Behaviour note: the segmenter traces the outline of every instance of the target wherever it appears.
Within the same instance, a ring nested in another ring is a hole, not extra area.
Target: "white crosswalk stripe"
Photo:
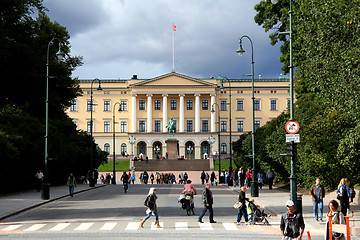
[[[113,230],[117,224],[116,222],[107,222],[109,223],[105,223],[100,229],[100,230],[109,231]]]
[[[188,223],[186,222],[176,222],[175,225],[175,229],[178,230],[188,230]]]
[[[46,225],[47,224],[35,224],[30,227],[24,230],[25,231],[36,231],[40,229]]]
[[[238,230],[238,229],[235,223],[223,223],[224,228],[227,230],[234,231],[234,230]]]
[[[212,224],[210,223],[199,223],[200,229],[202,230],[209,231],[213,230]]]
[[[51,231],[60,231],[64,229],[71,224],[69,223],[60,223],[58,224],[54,227],[48,230]]]
[[[89,229],[94,223],[83,223],[81,224],[76,228],[73,230],[80,231],[81,231]]]
[[[131,230],[129,231],[134,230],[138,230],[140,225],[140,222],[130,222],[126,225],[128,226],[124,229],[127,230]]]
[[[1,230],[5,231],[12,231],[17,229],[23,225],[10,225],[5,228]]]

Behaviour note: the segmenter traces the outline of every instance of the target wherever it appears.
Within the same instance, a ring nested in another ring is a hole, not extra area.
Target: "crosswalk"
[[[134,231],[141,230],[162,231],[166,230],[185,231],[191,230],[208,231],[220,230],[233,231],[268,231],[275,228],[277,232],[279,227],[278,225],[267,226],[263,225],[238,225],[232,222],[221,222],[214,224],[208,223],[188,222],[184,221],[174,222],[160,222],[161,228],[157,228],[153,221],[149,221],[144,224],[144,228],[140,228],[140,222],[136,222],[112,221],[110,222],[87,222],[79,223],[75,222],[69,223],[40,223],[33,224],[29,223],[19,224],[0,224],[0,234],[15,232],[44,232],[77,231],[85,231],[89,230],[94,231]]]

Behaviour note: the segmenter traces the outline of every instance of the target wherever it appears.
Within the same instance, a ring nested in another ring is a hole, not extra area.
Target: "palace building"
[[[223,82],[223,89],[220,88],[222,80],[211,77],[207,79],[195,78],[173,72],[150,79],[138,79],[136,75],[127,80],[79,80],[83,95],[74,100],[67,112],[80,130],[91,132],[91,114],[93,119],[92,130],[94,139],[101,149],[110,153],[115,152],[117,157],[126,154],[133,154],[137,156],[141,153],[151,159],[166,155],[166,140],[170,137],[166,127],[171,117],[175,122],[176,128],[175,139],[178,140],[177,154],[187,159],[201,159],[215,152],[220,152],[224,157],[229,156],[230,130],[232,138],[232,142],[237,141],[240,135],[252,131],[252,96],[251,79],[229,79]],[[289,79],[280,77],[279,79],[255,79],[255,129],[276,117],[289,106]],[[102,90],[97,91],[100,82]],[[115,131],[115,147],[113,144]],[[91,87],[93,92],[91,101]]]

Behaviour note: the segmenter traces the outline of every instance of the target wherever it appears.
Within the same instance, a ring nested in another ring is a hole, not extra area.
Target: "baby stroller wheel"
[[[264,221],[264,225],[270,225],[267,219],[265,217]]]

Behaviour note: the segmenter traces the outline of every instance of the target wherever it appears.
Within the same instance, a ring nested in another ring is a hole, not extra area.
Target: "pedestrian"
[[[301,240],[302,238],[303,232],[304,234],[305,225],[302,214],[294,210],[294,202],[290,200],[286,203],[287,208],[287,212],[281,215],[280,228],[282,236],[282,240]]]
[[[252,179],[252,175],[251,170],[249,167],[248,170],[246,173],[246,175],[247,187],[250,188],[250,186]]]
[[[257,175],[259,188],[262,189],[262,187],[264,183],[264,174],[261,169],[260,169]]]
[[[149,219],[154,214],[156,219],[155,224],[157,227],[158,228],[162,228],[159,223],[159,218],[156,201],[157,199],[156,193],[156,189],[153,187],[152,186],[149,190],[148,196],[147,196],[145,201],[144,204],[147,208],[146,213],[147,214],[145,218],[141,220],[140,224],[141,228],[145,227],[143,226],[147,219]]]
[[[310,194],[313,202],[313,208],[315,216],[316,221],[322,221],[323,209],[323,200],[325,197],[325,189],[320,183],[320,178],[317,178],[315,184],[311,186],[311,187],[309,191]]]
[[[74,194],[74,187],[76,187],[76,179],[71,171],[70,175],[67,180],[67,185],[69,188],[69,193],[72,198]]]
[[[238,199],[238,200],[242,205],[243,206],[239,209],[238,210],[237,219],[237,223],[238,225],[242,224],[240,223],[242,216],[244,216],[245,222],[247,225],[248,223],[248,218],[247,209],[245,201],[249,201],[248,197],[247,199],[246,196],[246,192],[247,190],[245,186],[244,186],[240,188],[240,193]]]
[[[132,184],[134,184],[135,178],[136,180],[135,174],[132,174],[131,179]]]
[[[40,192],[41,191],[42,181],[43,183],[44,174],[43,174],[41,169],[39,169],[37,173],[35,175],[36,182],[36,186],[37,192]]]
[[[348,185],[350,185],[349,184],[346,178],[342,178],[338,186],[337,191],[337,199],[340,200],[341,211],[345,217],[347,215],[347,211],[350,207],[350,203],[352,200],[352,199]]]
[[[210,189],[211,188],[211,184],[210,183],[206,183],[206,186],[204,190],[203,191],[202,198],[204,205],[204,207],[198,219],[199,224],[200,223],[203,223],[202,219],[208,209],[209,211],[209,217],[210,223],[216,223],[213,218],[213,207],[212,209],[213,201],[213,195]]]
[[[273,182],[275,178],[275,174],[272,169],[271,166],[268,171],[266,176],[269,188],[270,189],[272,189]]]
[[[337,201],[335,200],[333,200],[329,202],[328,209],[329,211],[327,215],[325,229],[325,240],[328,240],[329,238],[329,224],[328,219],[329,221],[329,216],[331,216],[331,223],[334,224],[345,224],[345,219],[343,213],[339,211],[338,210],[339,205]],[[336,239],[345,240],[345,238],[344,234],[335,232],[333,230],[332,235],[333,235],[332,239]]]
[[[210,176],[207,172],[206,174],[206,183],[210,182],[209,181]]]
[[[214,170],[211,174],[210,179],[211,184],[213,187],[214,183],[214,182],[216,178],[216,177]]]
[[[153,173],[151,173],[150,180],[151,180],[151,184],[154,184],[154,178],[155,178]]]
[[[239,185],[239,181],[238,170],[237,168],[233,170],[232,174],[232,178],[234,181],[234,187],[238,186]]]
[[[240,183],[240,187],[246,186],[245,185],[245,181],[246,177],[245,170],[244,168],[239,168],[241,169],[240,172],[239,177]]]
[[[186,183],[188,179],[188,175],[185,171],[184,176],[183,181],[184,179],[183,183]]]
[[[203,185],[205,181],[206,175],[204,171],[202,171],[201,175],[201,179],[202,185]]]

